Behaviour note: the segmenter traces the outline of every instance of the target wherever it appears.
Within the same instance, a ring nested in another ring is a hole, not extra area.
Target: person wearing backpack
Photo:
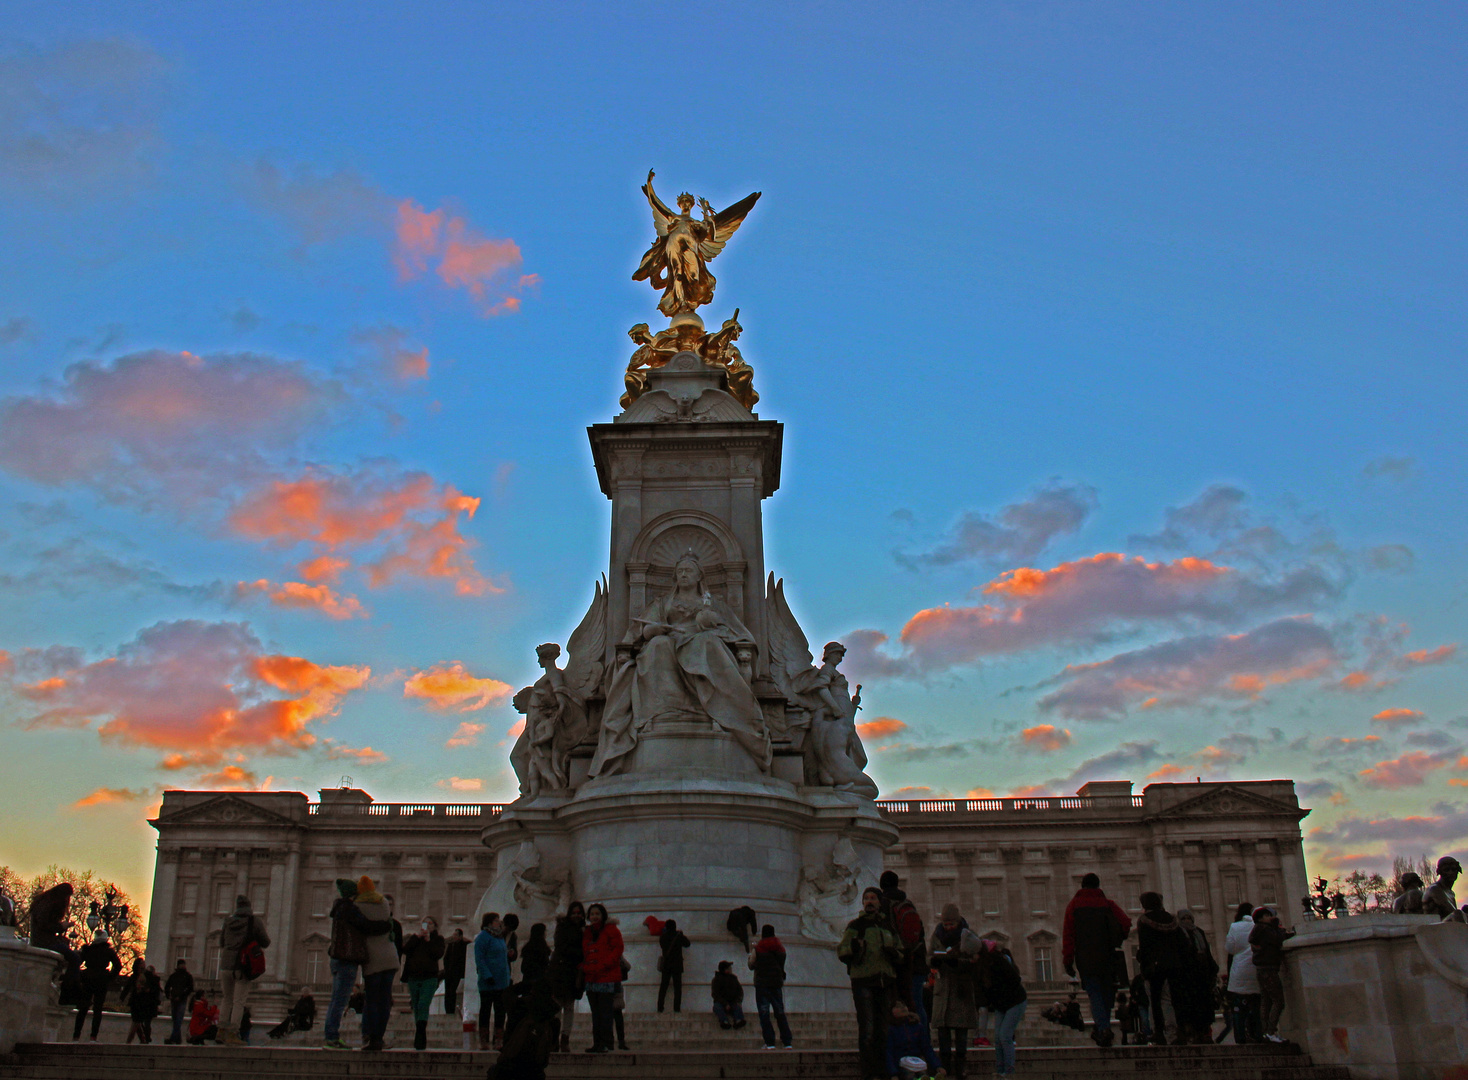
[[[1116,950],[1131,933],[1131,920],[1101,889],[1098,874],[1088,873],[1081,878],[1081,886],[1066,908],[1063,921],[1062,942],[1062,958],[1065,972],[1074,978],[1079,970],[1080,982],[1090,1001],[1093,1024],[1092,1039],[1101,1048],[1112,1046],[1111,1014],[1116,992]]]
[[[220,935],[220,960],[219,967],[222,990],[220,1040],[227,1045],[245,1045],[240,1032],[249,993],[254,981],[263,973],[265,965],[264,951],[271,943],[263,920],[253,913],[251,902],[246,895],[238,895],[233,913],[223,923]]]
[[[923,987],[927,979],[929,968],[927,960],[924,924],[915,905],[899,886],[899,876],[893,871],[883,871],[879,879],[882,897],[893,928],[901,942],[902,957],[897,966],[896,993],[900,1000],[916,1014],[924,1027],[928,1027],[929,1019],[923,1000]]]

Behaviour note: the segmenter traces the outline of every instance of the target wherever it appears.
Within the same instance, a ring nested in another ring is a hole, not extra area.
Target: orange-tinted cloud
[[[353,341],[365,347],[370,357],[367,367],[369,374],[381,376],[399,383],[404,383],[427,378],[429,371],[429,350],[425,347],[414,347],[407,332],[397,327],[386,325],[357,331],[353,336]]]
[[[1015,798],[1026,798],[1049,797],[1053,789],[1051,785],[1041,784],[1031,784],[1018,786],[1010,790],[1008,797]]]
[[[340,594],[325,584],[310,584],[290,581],[273,583],[266,579],[259,579],[253,582],[239,582],[235,588],[236,597],[244,598],[257,594],[265,595],[272,604],[280,607],[316,610],[334,619],[366,618],[370,614],[354,596]]]
[[[995,794],[991,789],[983,787],[976,787],[968,791],[965,797],[971,799],[987,799],[996,798]]]
[[[1314,568],[1303,569],[1270,583],[1199,557],[1153,562],[1117,553],[1102,553],[1044,570],[1022,567],[1005,572],[982,588],[988,602],[972,606],[931,608],[918,612],[904,626],[900,639],[919,668],[933,670],[986,657],[1065,642],[1106,639],[1116,625],[1153,621],[1199,620],[1226,624],[1267,610],[1307,608],[1336,593],[1336,586]]]
[[[941,797],[929,786],[906,786],[880,796],[885,799],[900,801],[905,800],[929,800]]]
[[[485,724],[462,721],[451,736],[444,744],[445,748],[462,748],[475,745],[479,737],[486,728]]]
[[[239,536],[279,544],[309,543],[332,553],[347,550],[376,549],[377,559],[366,564],[369,584],[379,588],[400,575],[448,580],[460,596],[503,591],[487,582],[469,556],[470,542],[459,530],[461,516],[473,517],[481,500],[464,495],[451,485],[440,485],[424,474],[393,477],[362,475],[350,476],[312,472],[291,480],[275,480],[254,490],[240,502],[229,516],[228,523]],[[336,564],[320,564],[321,570],[340,573]],[[316,570],[319,560],[306,564]]]
[[[1350,692],[1362,693],[1379,691],[1393,684],[1393,680],[1379,679],[1375,678],[1365,670],[1355,670],[1345,675],[1336,685],[1338,689]]]
[[[88,726],[96,722],[100,736],[126,744],[167,750],[164,768],[215,767],[227,751],[295,752],[317,742],[311,724],[335,713],[344,697],[365,685],[371,670],[364,666],[322,666],[304,658],[266,653],[245,623],[185,621],[155,623],[105,659],[87,663],[79,651],[70,649],[26,650],[10,675],[11,689],[33,709],[24,722],[29,726]]]
[[[482,778],[462,778],[455,775],[435,782],[437,786],[455,791],[481,791],[485,785]]]
[[[1456,644],[1446,644],[1431,650],[1418,650],[1406,653],[1401,657],[1399,662],[1402,667],[1407,667],[1433,665],[1445,662],[1456,654],[1458,648]]]
[[[1187,775],[1187,771],[1177,765],[1169,763],[1162,766],[1146,776],[1147,781],[1162,782],[1171,782]]]
[[[517,738],[524,732],[526,724],[526,719],[522,717],[511,725],[507,732],[508,738],[512,740]]]
[[[464,289],[473,299],[481,314],[486,317],[519,310],[521,293],[537,284],[536,276],[517,274],[524,258],[514,240],[490,238],[476,231],[463,216],[451,216],[442,208],[429,212],[409,198],[398,203],[394,260],[400,280],[406,282],[425,276],[431,267],[442,284],[451,289]]]
[[[1390,708],[1379,711],[1370,718],[1374,722],[1392,726],[1397,726],[1416,722],[1425,719],[1425,714],[1418,710],[1406,708]]]
[[[433,710],[463,712],[479,710],[488,706],[501,703],[509,697],[512,688],[506,683],[496,679],[471,676],[461,661],[439,663],[434,668],[418,671],[404,682],[404,698],[417,698]]]
[[[1183,707],[1210,699],[1256,699],[1268,688],[1321,676],[1331,670],[1338,656],[1331,632],[1305,618],[1287,618],[1268,623],[1243,634],[1198,636],[1170,641],[1121,654],[1096,663],[1069,666],[1051,681],[1060,687],[1040,699],[1040,708],[1074,719],[1097,719],[1124,715],[1129,709],[1156,697],[1153,707]]]
[[[199,777],[196,786],[205,789],[240,789],[247,790],[264,786],[254,772],[237,765],[229,765],[216,772]],[[267,777],[263,784],[268,784],[271,778]]]
[[[301,562],[296,569],[300,576],[310,583],[335,583],[344,571],[351,567],[349,560],[327,555],[323,555]]]
[[[148,797],[149,791],[145,789],[139,790],[120,788],[100,787],[71,804],[73,809],[79,809],[103,805],[140,801]]]
[[[362,764],[373,764],[388,761],[388,756],[384,753],[376,750],[369,746],[354,748],[340,743],[333,739],[322,740],[326,748],[325,757],[329,760],[352,760]]]
[[[873,741],[880,741],[891,738],[907,728],[907,723],[892,717],[880,716],[856,725],[856,732],[864,739],[869,739]]]
[[[1397,758],[1378,762],[1375,766],[1360,771],[1359,775],[1363,783],[1372,787],[1388,789],[1399,789],[1404,787],[1419,786],[1424,783],[1429,773],[1447,766],[1450,761],[1442,755],[1413,750]]]
[[[1020,734],[1020,743],[1022,747],[1046,753],[1059,751],[1072,743],[1072,734],[1070,730],[1056,727],[1050,724],[1042,724],[1024,729]]]

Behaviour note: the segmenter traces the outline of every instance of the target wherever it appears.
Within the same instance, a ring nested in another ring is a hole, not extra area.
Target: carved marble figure
[[[832,855],[823,867],[804,867],[796,898],[801,921],[801,934],[808,939],[833,943],[839,941],[859,896],[861,865],[850,839],[841,836],[833,847]]]
[[[730,394],[746,408],[752,412],[759,399],[759,395],[752,386],[753,369],[743,358],[741,352],[734,343],[742,332],[742,326],[738,321],[739,309],[736,308],[732,317],[724,322],[720,330],[705,336],[700,352],[707,363],[724,367],[728,373]]]
[[[525,716],[525,727],[511,752],[511,762],[519,780],[521,795],[535,798],[544,790],[563,790],[569,787],[569,760],[572,749],[591,735],[587,700],[599,694],[604,669],[603,656],[606,630],[606,590],[599,580],[590,609],[568,642],[569,662],[564,672],[555,663],[562,650],[553,642],[537,647],[537,661],[545,673],[536,683],[519,691],[512,700],[515,708]]]
[[[1423,914],[1423,882],[1420,876],[1413,872],[1408,871],[1401,875],[1400,882],[1403,891],[1394,898],[1391,909],[1393,913]]]
[[[813,658],[804,634],[790,610],[783,593],[783,581],[777,582],[771,573],[767,588],[767,605],[771,675],[786,699],[807,715],[791,726],[804,732],[803,747],[807,783],[827,786],[875,799],[878,793],[877,785],[864,772],[868,759],[855,726],[855,715],[860,706],[860,684],[851,695],[847,680],[838,668],[847,650],[838,642],[829,642],[823,651],[823,662],[819,668],[813,666]]]
[[[751,688],[754,637],[726,604],[709,595],[698,558],[690,550],[675,563],[673,590],[634,618],[618,650],[617,666],[606,698],[597,750],[588,773],[593,777],[620,773],[646,725],[659,720],[708,720],[733,736],[765,773],[769,772],[773,753],[760,706]]]
[[[705,198],[697,200],[703,215],[702,220],[694,220],[690,214],[696,199],[686,192],[678,196],[676,213],[664,204],[653,191],[652,183],[655,173],[650,169],[647,182],[642,189],[652,210],[656,236],[633,276],[634,281],[648,280],[654,288],[664,290],[658,306],[663,314],[669,316],[690,312],[712,301],[716,280],[707,268],[707,263],[716,257],[741,224],[762,193],[756,192],[721,212],[715,212]]]
[[[1437,863],[1437,880],[1423,892],[1422,908],[1423,914],[1435,914],[1446,920],[1465,921],[1464,913],[1458,908],[1453,886],[1462,872],[1461,864],[1453,856],[1443,856]]]

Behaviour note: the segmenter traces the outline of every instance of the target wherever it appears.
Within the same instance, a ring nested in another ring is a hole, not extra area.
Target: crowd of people
[[[1133,921],[1101,888],[1097,874],[1087,874],[1065,912],[1061,953],[1066,973],[1078,980],[1091,1005],[1091,1038],[1102,1048],[1113,1045],[1115,1018],[1122,1040],[1158,1045],[1221,1042],[1231,1031],[1236,1042],[1283,1042],[1277,1028],[1285,1004],[1282,980],[1283,942],[1294,933],[1281,927],[1276,910],[1240,903],[1226,938],[1223,973],[1207,936],[1190,911],[1167,912],[1162,894],[1150,891],[1140,896],[1141,914],[1136,921],[1136,975],[1128,982],[1123,943],[1132,935]],[[1081,1030],[1079,1004],[1073,1000],[1046,1018]],[[1225,1027],[1215,1038],[1212,1026],[1222,1005]]]

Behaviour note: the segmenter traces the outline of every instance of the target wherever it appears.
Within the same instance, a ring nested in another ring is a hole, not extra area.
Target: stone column
[[[1210,907],[1213,913],[1212,938],[1215,944],[1215,953],[1217,957],[1224,957],[1223,942],[1232,919],[1232,912],[1224,902],[1220,875],[1217,864],[1220,855],[1218,842],[1203,844],[1203,852],[1208,884]],[[1220,966],[1226,966],[1226,959],[1220,959]]]
[[[447,937],[451,932],[448,922],[446,875],[448,852],[435,851],[426,853],[426,862],[429,869],[428,882],[425,891],[425,910],[434,916],[439,923],[440,931]],[[528,925],[524,936],[528,939]]]
[[[972,921],[971,925],[979,927],[981,913],[977,909],[977,898],[975,894],[975,879],[974,862],[978,849],[970,847],[962,847],[953,849],[953,855],[957,870],[956,887],[959,907]]]
[[[930,911],[933,905],[932,886],[927,871],[929,852],[926,847],[908,847],[905,852],[905,861],[909,876],[907,892],[920,911]]]
[[[730,524],[746,556],[743,580],[748,583],[748,591],[744,596],[742,619],[758,643],[767,642],[764,605],[765,566],[763,556],[761,497],[763,488],[759,450],[740,450],[729,454]],[[761,648],[755,659],[756,675],[768,675],[769,665],[768,648]]]
[[[168,954],[175,917],[179,856],[179,849],[159,845],[155,862],[155,875],[148,916],[148,942],[145,958],[159,972],[167,972],[170,958]]]
[[[1164,905],[1169,909],[1175,911],[1182,910],[1187,906],[1186,881],[1184,862],[1185,846],[1180,842],[1168,842],[1162,845],[1165,851],[1167,873],[1161,890],[1164,894]]]
[[[1301,899],[1309,894],[1309,881],[1305,866],[1301,843],[1298,837],[1285,837],[1276,841],[1280,861],[1282,894],[1280,904],[1282,920],[1286,925],[1292,925],[1299,917],[1301,910]]]
[[[272,966],[274,977],[284,985],[295,980],[294,958],[296,944],[294,931],[298,892],[297,881],[300,851],[298,843],[287,847],[272,849],[270,853],[270,882],[267,921],[267,928],[272,940]]]
[[[1245,898],[1257,906],[1261,903],[1259,892],[1259,885],[1257,869],[1257,851],[1255,838],[1251,837],[1240,843],[1245,873]]]

